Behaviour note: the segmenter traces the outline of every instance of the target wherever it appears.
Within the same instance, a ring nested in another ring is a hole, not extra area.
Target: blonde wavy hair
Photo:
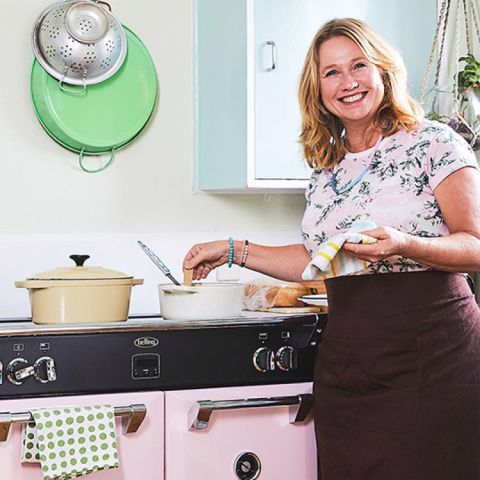
[[[414,130],[425,114],[419,103],[409,96],[407,89],[405,65],[400,55],[363,21],[352,18],[332,19],[323,25],[316,34],[308,51],[300,78],[299,91],[299,98],[302,120],[300,139],[306,161],[311,168],[330,168],[341,160],[347,151],[343,134],[344,128],[340,120],[326,109],[322,101],[320,83],[320,46],[331,37],[344,36],[356,43],[368,60],[380,69],[384,85],[384,96],[371,125],[370,134],[381,130],[383,136],[389,136],[401,129]]]

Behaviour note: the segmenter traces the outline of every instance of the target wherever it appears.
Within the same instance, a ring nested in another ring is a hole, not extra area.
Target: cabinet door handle
[[[275,42],[270,40],[271,41],[266,41],[266,45],[271,47],[271,63],[269,67],[267,67],[267,71],[272,71],[276,69],[276,68],[277,47]]]
[[[188,426],[190,430],[204,430],[208,429],[210,417],[213,411],[264,407],[283,406],[290,406],[295,407],[290,413],[290,423],[297,423],[305,421],[313,405],[313,394],[301,394],[297,395],[284,397],[258,398],[232,400],[204,401],[197,401],[190,410],[188,416]]]

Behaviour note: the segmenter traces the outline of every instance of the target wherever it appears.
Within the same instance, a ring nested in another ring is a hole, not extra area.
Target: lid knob
[[[91,256],[87,255],[83,255],[73,254],[68,257],[71,259],[75,262],[77,267],[81,267],[84,266],[84,262]]]

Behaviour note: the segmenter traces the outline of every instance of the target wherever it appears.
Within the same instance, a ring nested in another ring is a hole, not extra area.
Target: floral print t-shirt
[[[423,120],[416,131],[402,130],[381,140],[377,147],[358,153],[348,153],[332,170],[326,169],[314,171],[306,191],[307,205],[302,224],[302,237],[306,248],[313,257],[321,245],[331,237],[347,231],[355,220],[369,220],[380,226],[387,226],[412,235],[423,237],[435,237],[447,235],[449,231],[434,195],[434,190],[448,175],[464,167],[478,167],[474,152],[462,138],[446,125],[438,122]],[[399,256],[393,256],[376,263],[369,264],[368,268],[354,274],[384,273],[429,270],[429,267]],[[350,190],[342,192],[343,188],[354,182],[368,163],[371,167]],[[336,175],[336,194],[332,188],[332,173]]]

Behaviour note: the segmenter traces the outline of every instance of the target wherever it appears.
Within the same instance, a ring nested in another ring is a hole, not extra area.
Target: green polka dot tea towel
[[[110,469],[119,467],[116,439],[114,408],[109,405],[95,405],[97,406],[45,408],[31,411],[35,421],[27,424],[23,430],[23,439],[22,462],[40,462],[44,480],[50,480],[71,479],[97,471]]]

